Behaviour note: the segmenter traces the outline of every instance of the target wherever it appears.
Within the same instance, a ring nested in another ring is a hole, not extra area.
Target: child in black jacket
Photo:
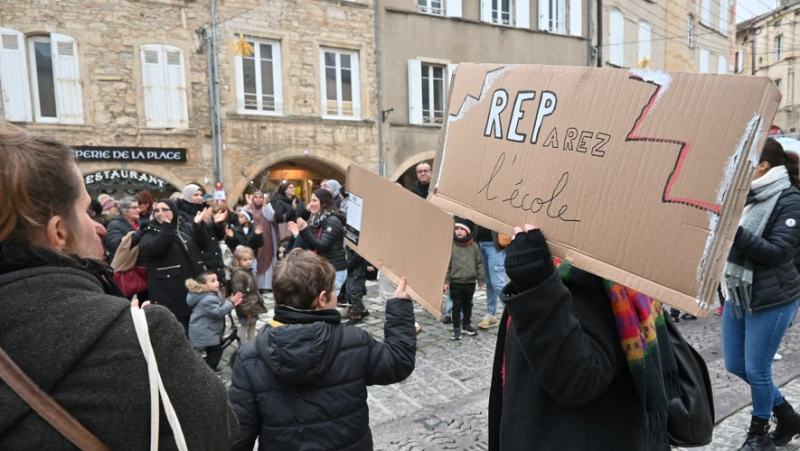
[[[240,423],[240,431],[232,450],[252,450],[258,437],[259,450],[286,449],[373,450],[367,402],[367,386],[392,384],[406,379],[414,369],[415,353],[414,312],[405,290],[405,278],[399,285],[394,298],[386,302],[385,342],[378,342],[362,329],[342,325],[333,294],[335,271],[328,261],[312,252],[295,249],[274,268],[273,291],[276,305],[274,319],[250,342],[238,351],[229,396]]]
[[[369,315],[369,311],[364,307],[363,298],[366,294],[366,280],[375,280],[377,277],[377,269],[361,256],[350,248],[346,248],[347,256],[347,276],[344,293],[349,305],[349,319],[346,324],[353,325],[360,323],[363,318]]]

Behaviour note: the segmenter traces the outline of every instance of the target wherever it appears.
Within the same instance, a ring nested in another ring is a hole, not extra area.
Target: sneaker
[[[415,333],[418,334],[421,332],[422,328],[422,327],[419,323],[415,321]]]
[[[338,301],[337,303],[337,307],[340,308],[345,308],[350,306],[350,303],[346,301]]]
[[[463,326],[464,331],[467,335],[474,336],[477,334],[477,330],[470,324],[467,324]]]
[[[782,355],[777,352],[776,352],[773,358],[773,361],[779,361],[783,359]]]
[[[461,330],[459,329],[454,329],[452,333],[452,340],[457,340],[455,341],[461,340],[462,335],[461,334]]]
[[[697,318],[696,316],[686,313],[685,313],[680,317],[684,320],[696,320]]]
[[[723,314],[724,310],[724,306],[720,306],[714,310],[713,314],[716,316],[720,316]]]
[[[493,316],[487,316],[484,320],[479,323],[478,326],[481,329],[487,329],[493,326],[494,326],[498,325],[499,321]]]
[[[450,316],[446,316],[442,319],[442,323],[445,324],[451,324],[452,322],[452,317]]]

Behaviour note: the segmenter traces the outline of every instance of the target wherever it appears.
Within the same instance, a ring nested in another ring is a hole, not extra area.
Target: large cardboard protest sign
[[[512,226],[532,223],[542,228],[552,253],[603,277],[617,281],[684,310],[704,316],[715,301],[716,288],[735,232],[755,165],[781,96],[767,78],[573,67],[460,64],[451,87],[446,120],[434,166],[432,203],[495,230],[510,234]]]
[[[352,165],[348,168],[347,187],[350,201],[347,211],[347,222],[345,234],[347,245],[351,247],[396,283],[404,276],[407,280],[407,293],[438,320],[441,316],[442,296],[443,285],[449,262],[453,238],[453,220],[450,215],[407,190],[361,167]]]

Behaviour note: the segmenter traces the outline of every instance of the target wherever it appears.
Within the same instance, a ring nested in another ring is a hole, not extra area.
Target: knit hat
[[[457,217],[455,219],[455,225],[453,226],[458,227],[464,229],[467,233],[469,236],[472,232],[472,228],[474,227],[474,223],[471,221],[463,218]]]
[[[339,182],[333,179],[329,179],[326,183],[327,188],[331,193],[334,197],[339,195],[339,192],[341,185]]]
[[[244,210],[244,209],[240,211],[240,214],[243,214],[248,220],[248,222],[252,223],[253,219],[252,213],[247,210]]]
[[[201,189],[198,185],[194,184],[188,184],[183,188],[181,197],[185,200],[191,202],[193,194],[197,192],[197,191],[201,191]]]

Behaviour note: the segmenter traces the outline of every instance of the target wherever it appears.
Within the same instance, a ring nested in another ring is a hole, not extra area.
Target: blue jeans
[[[506,274],[504,265],[505,253],[504,249],[498,250],[495,246],[492,240],[487,242],[479,242],[486,275],[486,284],[487,316],[496,316],[497,303],[499,295],[504,287]]]
[[[334,296],[338,296],[339,293],[346,280],[347,276],[347,270],[342,270],[340,271],[336,271],[334,291]]]
[[[773,381],[772,370],[773,358],[788,327],[798,309],[798,301],[787,305],[756,312],[752,314],[745,312],[742,318],[737,318],[730,303],[725,302],[722,326],[724,358],[726,369],[746,382],[750,387],[753,406],[752,416],[768,419],[772,416],[772,408],[785,402],[783,396]]]

